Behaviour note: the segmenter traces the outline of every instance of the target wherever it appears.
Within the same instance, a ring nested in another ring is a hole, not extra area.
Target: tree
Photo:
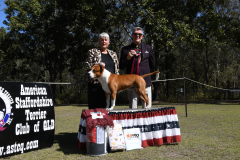
[[[49,72],[49,82],[55,82],[65,69],[75,69],[83,67],[83,61],[85,61],[88,46],[92,46],[92,43],[88,41],[92,37],[87,28],[96,29],[101,25],[97,25],[99,20],[96,15],[100,13],[100,7],[99,3],[91,1],[81,1],[82,3],[75,1],[70,2],[65,0],[55,1],[48,0],[44,1],[33,0],[33,1],[7,0],[6,3],[7,7],[6,12],[8,21],[3,22],[11,28],[9,32],[10,36],[15,38],[15,42],[23,52],[16,53],[16,57],[22,57],[21,59],[27,59],[27,63],[30,68],[34,68],[31,73],[40,72],[39,77],[35,81],[44,81],[46,78],[44,72]],[[55,92],[55,85],[52,85],[53,94]],[[103,13],[99,15],[105,16]]]

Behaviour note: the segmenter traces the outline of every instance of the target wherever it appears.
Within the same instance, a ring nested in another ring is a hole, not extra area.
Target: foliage
[[[60,0],[56,1],[48,0],[5,0],[7,7],[5,10],[7,21],[3,22],[10,27],[0,29],[0,59],[2,65],[0,75],[1,81],[48,82],[68,82],[80,85],[75,85],[67,87],[60,85],[52,85],[53,93],[56,93],[56,97],[59,102],[66,103],[64,99],[68,98],[73,103],[78,102],[79,97],[84,97],[79,102],[87,102],[87,96],[83,94],[87,91],[86,85],[82,84],[86,82],[85,62],[88,50],[94,47],[98,47],[98,34],[102,32],[109,32],[111,44],[109,48],[117,52],[118,56],[120,56],[121,47],[131,43],[131,31],[134,26],[141,26],[144,30],[144,37],[143,42],[152,45],[155,53],[156,65],[155,69],[160,71],[160,79],[168,79],[181,77],[185,76],[193,80],[217,87],[222,88],[239,88],[239,47],[240,41],[238,36],[240,32],[239,25],[239,2],[236,0],[198,0],[200,1],[189,0],[185,1],[181,0],[164,0],[160,1],[154,0],[143,0],[139,1],[131,0],[108,0],[98,1],[90,0],[72,1]],[[183,87],[183,81],[170,82],[163,82],[153,83],[154,87],[153,100],[176,101],[177,94],[176,90]],[[191,95],[196,94],[201,90],[210,89],[192,82],[187,82],[187,93]],[[119,99],[123,99],[127,96],[119,95]],[[124,75],[124,69],[119,72]]]

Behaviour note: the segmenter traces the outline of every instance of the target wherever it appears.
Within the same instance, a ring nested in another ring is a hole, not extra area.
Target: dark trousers
[[[99,82],[98,84],[88,83],[88,107],[89,109],[102,108],[106,108],[106,98],[104,90],[103,90],[101,85]]]

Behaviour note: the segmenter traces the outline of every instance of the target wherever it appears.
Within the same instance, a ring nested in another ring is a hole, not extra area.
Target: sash
[[[139,49],[135,49],[136,53],[137,53],[135,57],[134,55],[133,62],[131,72],[131,74],[135,74],[139,75],[139,63],[140,61],[139,60],[141,52],[141,50]]]

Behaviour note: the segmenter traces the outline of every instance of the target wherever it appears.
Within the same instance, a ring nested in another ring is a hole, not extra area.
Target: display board
[[[40,83],[33,83],[11,82],[0,82],[0,158],[17,154],[20,154],[34,150],[48,147],[52,147],[54,141],[55,125],[55,118],[53,98],[50,86],[48,84]]]

